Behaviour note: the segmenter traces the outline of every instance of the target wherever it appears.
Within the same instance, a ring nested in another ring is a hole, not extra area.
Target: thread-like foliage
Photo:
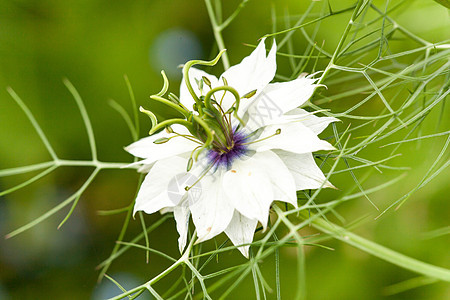
[[[142,227],[142,233],[129,240],[124,239],[132,216],[133,202],[121,209],[99,212],[103,215],[125,214],[123,225],[110,256],[98,265],[101,280],[105,275],[124,292],[111,299],[136,298],[147,290],[155,299],[224,299],[236,291],[243,281],[250,279],[253,283],[257,299],[266,299],[270,293],[280,300],[282,289],[294,288],[282,286],[279,251],[283,247],[297,247],[297,270],[296,299],[306,299],[305,245],[327,248],[323,243],[327,239],[336,239],[393,264],[424,276],[415,281],[392,287],[390,293],[400,292],[424,284],[430,284],[440,280],[450,282],[450,271],[403,255],[352,233],[352,227],[360,223],[348,224],[338,211],[341,204],[358,199],[366,199],[378,218],[404,204],[414,193],[435,178],[449,166],[448,149],[450,142],[450,128],[438,129],[449,110],[444,105],[450,91],[450,41],[431,43],[414,34],[398,23],[391,15],[407,6],[407,0],[379,7],[369,0],[359,0],[355,4],[335,11],[328,2],[312,2],[303,15],[280,17],[274,8],[272,16],[273,32],[264,36],[276,38],[278,45],[278,59],[286,59],[291,72],[275,76],[280,80],[292,80],[305,72],[315,73],[326,89],[318,89],[305,109],[322,110],[322,114],[340,119],[341,124],[333,124],[326,139],[338,149],[330,153],[316,153],[315,158],[330,180],[343,175],[349,183],[333,193],[333,199],[328,201],[323,189],[298,192],[299,209],[290,209],[275,202],[272,208],[270,227],[267,231],[258,233],[251,247],[251,258],[239,265],[229,265],[220,258],[226,253],[237,249],[228,242],[219,239],[213,250],[203,250],[203,245],[194,245],[194,232],[190,244],[180,258],[171,257],[162,251],[152,248],[148,234],[163,224],[171,215],[165,215],[157,222],[147,227],[143,214],[137,215]],[[38,224],[67,206],[72,205],[60,226],[69,218],[84,191],[93,181],[101,170],[122,168],[128,163],[102,162],[98,161],[95,139],[89,118],[80,96],[71,83],[63,80],[78,105],[88,136],[92,159],[85,161],[60,159],[29,109],[17,94],[9,87],[8,92],[25,113],[51,156],[51,161],[10,169],[0,170],[1,177],[40,171],[37,175],[19,185],[0,192],[3,196],[27,186],[63,166],[82,166],[93,168],[91,175],[77,191],[48,212],[27,224],[11,232],[7,237],[13,237]],[[408,193],[397,199],[390,199],[388,207],[382,207],[372,199],[372,195],[401,181],[410,166],[399,166],[393,162],[401,155],[403,145],[417,144],[429,140],[436,140],[436,147],[440,148],[428,170]],[[140,286],[127,290],[106,274],[111,264],[132,247],[147,252],[147,261],[151,255],[167,261],[168,268]],[[247,0],[243,1],[230,16],[222,21],[221,1],[204,0],[219,51],[226,48],[222,34],[245,7]],[[327,36],[321,30],[321,24],[339,16],[349,19],[336,45],[330,47],[327,40],[318,40],[319,36]],[[129,116],[119,104],[111,102],[112,107],[122,116],[134,140],[138,139],[139,126],[137,115]],[[367,186],[367,179],[387,171],[397,173],[375,186]],[[169,290],[159,290],[155,284],[169,275],[179,277]],[[408,50],[396,53],[393,46],[399,39],[408,41],[415,45]],[[301,236],[300,230],[311,226],[324,234],[317,236]],[[365,157],[364,149],[380,149],[380,156],[375,160]],[[268,279],[262,265],[267,269],[267,263],[273,264],[274,281]],[[135,113],[137,109],[130,82],[126,79]],[[437,128],[434,132],[424,134],[424,127],[430,124]],[[225,68],[229,68],[229,60],[226,52],[221,59]],[[307,47],[298,49],[298,43]],[[446,137],[443,143],[438,137]]]

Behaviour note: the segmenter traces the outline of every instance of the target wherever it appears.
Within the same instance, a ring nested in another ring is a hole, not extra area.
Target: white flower
[[[172,121],[170,128],[137,141],[125,149],[140,159],[141,171],[148,172],[137,196],[134,210],[148,213],[173,211],[180,237],[178,241],[181,252],[185,247],[190,215],[197,230],[198,242],[205,241],[225,232],[234,245],[247,244],[238,248],[246,258],[258,222],[266,229],[271,203],[275,200],[283,201],[297,207],[296,190],[315,189],[322,187],[332,187],[314,161],[312,152],[323,150],[333,150],[334,146],[316,136],[337,119],[330,117],[318,117],[298,107],[305,103],[312,95],[317,85],[315,79],[305,77],[282,83],[272,83],[276,70],[276,47],[275,42],[267,56],[263,39],[252,53],[238,64],[228,69],[219,78],[194,68],[188,68],[189,80],[184,79],[180,89],[180,107],[194,111],[191,115],[187,114],[186,121]],[[208,142],[208,133],[212,134],[213,140]],[[208,94],[211,89],[217,90]]]

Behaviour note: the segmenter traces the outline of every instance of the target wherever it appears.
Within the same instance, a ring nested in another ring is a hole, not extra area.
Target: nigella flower
[[[197,242],[206,241],[224,232],[235,245],[245,245],[238,248],[246,258],[258,222],[266,229],[271,203],[276,200],[286,202],[297,208],[296,190],[332,187],[314,161],[312,152],[323,150],[333,150],[334,146],[316,136],[337,119],[330,117],[319,117],[298,107],[307,101],[318,86],[315,79],[304,77],[287,82],[272,83],[276,70],[276,47],[275,42],[267,56],[263,39],[254,51],[240,63],[227,70],[218,78],[191,66],[195,64],[212,65],[216,63],[220,55],[213,62],[191,61],[184,66],[184,78],[180,90],[179,100],[170,94],[171,101],[163,97],[167,88],[152,98],[180,112],[184,117],[164,121],[158,124],[153,114],[142,109],[151,117],[153,125],[151,135],[128,146],[126,150],[135,156],[144,159],[138,162],[141,171],[148,172],[137,196],[134,210],[148,213],[173,211],[180,237],[178,241],[181,252],[185,247],[190,215],[196,228],[198,238]]]

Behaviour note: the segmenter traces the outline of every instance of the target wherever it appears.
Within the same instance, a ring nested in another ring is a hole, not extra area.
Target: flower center
[[[211,164],[213,164],[215,168],[223,167],[227,169],[231,168],[231,166],[234,160],[246,154],[247,152],[247,137],[244,133],[234,129],[230,134],[229,143],[223,147],[214,147],[208,151],[208,158]]]

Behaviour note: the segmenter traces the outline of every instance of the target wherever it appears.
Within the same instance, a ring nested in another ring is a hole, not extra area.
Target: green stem
[[[93,161],[97,161],[97,154],[96,141],[94,135],[93,128],[85,106],[83,102],[79,93],[78,92],[69,80],[65,78],[63,81],[64,84],[72,95],[80,111],[81,117],[82,115],[83,122],[87,131],[90,146],[91,150],[92,159]]]
[[[239,5],[237,9],[223,22],[219,26],[220,33],[222,31],[231,24],[231,23],[237,16],[247,3],[250,0],[243,0]],[[220,19],[219,22],[221,22]]]
[[[57,160],[26,166],[0,170],[0,177],[16,175],[35,171],[55,166],[59,167],[62,166],[73,166],[94,167],[102,169],[120,169],[125,167],[132,168],[136,169],[136,167],[126,167],[131,163],[121,163],[111,162],[93,161],[91,160],[87,161],[77,160],[73,160],[55,159]]]
[[[156,283],[178,267],[183,264],[189,264],[189,255],[196,239],[196,233],[195,231],[188,246],[182,256],[175,262],[162,272],[150,280],[143,284],[117,296],[109,299],[110,300],[118,300],[148,288],[152,285]]]
[[[0,170],[0,177],[4,177],[9,176],[26,173],[43,169],[51,167],[56,163],[53,161],[49,161],[47,162],[39,163],[31,165],[6,169]]]
[[[450,282],[450,270],[429,264],[404,255],[395,251],[363,238],[341,227],[320,218],[314,218],[313,214],[309,215],[305,210],[299,213],[305,219],[311,219],[311,225],[317,229],[332,236],[337,239],[355,247],[365,252],[405,269],[430,277],[445,281]]]
[[[334,64],[339,54],[339,53],[343,46],[349,32],[352,27],[354,22],[358,15],[358,13],[363,2],[364,1],[360,0],[357,4],[353,11],[351,18],[348,23],[340,40],[327,66],[322,75],[317,83],[317,84],[321,84],[324,80],[327,74],[334,66]]]
[[[218,25],[214,11],[210,0],[205,0],[205,4],[207,9],[208,15],[209,15],[213,31],[218,47],[220,51],[224,51],[225,47],[222,35],[222,28],[226,28],[219,25]],[[223,56],[223,60],[222,60],[225,71],[226,70],[230,67],[230,63],[227,55],[226,52]],[[226,26],[228,25],[227,23]]]

